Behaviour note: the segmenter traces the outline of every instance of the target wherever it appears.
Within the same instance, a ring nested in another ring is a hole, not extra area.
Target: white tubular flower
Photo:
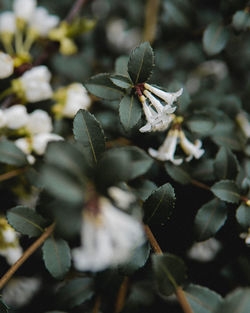
[[[46,111],[38,109],[38,110],[33,111],[29,116],[28,121],[26,127],[28,131],[32,134],[45,133],[50,133],[52,130],[52,122],[51,118]]]
[[[14,63],[12,58],[8,54],[1,52],[0,53],[0,79],[6,78],[13,74],[14,68]]]
[[[73,258],[76,269],[83,271],[100,271],[105,269],[108,267],[117,265],[128,261],[134,249],[142,244],[145,239],[142,225],[132,217],[114,207],[107,198],[103,197],[99,199],[98,206],[98,212],[92,212],[87,209],[84,212],[84,216],[81,235],[82,246],[73,250]]]
[[[51,98],[53,93],[50,85],[49,82],[51,78],[51,74],[47,67],[45,66],[37,66],[39,67],[35,67],[28,71],[24,73],[20,79],[19,79],[21,83],[23,91],[27,100],[30,102],[35,102],[49,99]]]
[[[20,128],[26,126],[29,117],[25,106],[17,104],[3,111],[6,119],[6,126],[10,129],[11,129],[15,130]]]
[[[63,116],[71,118],[73,118],[78,111],[78,110],[83,109],[88,109],[91,103],[91,101],[90,97],[89,97],[86,89],[82,84],[78,83],[73,83],[68,87],[67,94],[66,102],[62,112]]]
[[[157,113],[152,107],[148,106],[146,102],[146,98],[144,96],[140,96],[140,100],[143,106],[143,110],[146,117],[147,123],[147,124],[140,128],[139,131],[142,132],[158,131],[162,131],[168,128],[169,125],[173,118],[171,115],[164,113],[166,112],[161,113]]]
[[[167,114],[172,114],[176,109],[176,107],[172,107],[172,106],[168,104],[164,106],[162,105],[160,101],[155,98],[148,90],[144,90],[144,92],[145,96],[149,99],[151,103],[155,108],[158,113],[163,113],[163,112]]]
[[[188,252],[188,256],[192,259],[202,262],[208,262],[213,260],[217,253],[221,248],[221,246],[220,242],[213,238],[211,238],[203,242],[199,242],[194,244]]]
[[[160,99],[164,100],[167,104],[171,105],[176,101],[178,97],[182,95],[183,91],[183,88],[182,88],[176,92],[172,93],[161,90],[146,83],[145,82],[144,87],[155,95],[159,97]]]
[[[14,0],[13,6],[13,10],[15,14],[16,17],[20,19],[25,21],[29,21],[33,14],[35,10],[37,4],[36,0]]]
[[[60,136],[56,134],[50,133],[40,133],[42,134],[38,134],[34,135],[32,143],[32,148],[35,153],[39,155],[43,155],[45,153],[46,149],[48,143],[52,141],[59,141],[64,139]]]
[[[246,138],[250,138],[250,124],[247,117],[246,113],[242,111],[243,112],[238,113],[236,117],[236,120],[241,129],[241,130],[245,136]]]
[[[116,205],[120,208],[122,209],[126,209],[131,205],[129,204],[133,203],[136,199],[135,195],[130,192],[126,191],[125,191],[120,188],[113,186],[108,189],[108,193],[113,200],[114,200]]]
[[[32,139],[28,138],[19,138],[14,142],[17,147],[24,153],[27,155],[27,157],[26,155],[27,160],[31,165],[35,163],[35,159],[34,156],[31,155],[32,149]]]
[[[197,160],[198,159],[204,154],[205,150],[203,149],[201,149],[202,143],[200,140],[196,140],[194,144],[189,141],[186,137],[183,131],[180,131],[179,135],[180,139],[180,144],[183,150],[188,157],[185,160],[189,162],[194,156]]]
[[[14,34],[16,30],[16,21],[14,13],[10,11],[6,11],[0,14],[0,34],[5,34],[3,33],[10,34]]]
[[[4,111],[0,109],[0,128],[2,128],[6,126],[6,121],[7,123],[6,117]]]
[[[162,145],[159,147],[158,151],[151,148],[150,147],[148,151],[151,156],[157,159],[162,161],[166,161],[168,160],[175,164],[176,165],[180,165],[183,161],[184,160],[180,158],[175,160],[174,155],[176,150],[177,142],[179,137],[179,133],[180,131],[176,129],[172,130],[172,128],[168,133],[166,138]]]
[[[29,27],[38,35],[42,37],[46,37],[50,31],[52,29],[56,27],[59,23],[60,19],[55,15],[50,15],[46,9],[42,7],[37,7],[34,13],[31,17],[29,21]]]

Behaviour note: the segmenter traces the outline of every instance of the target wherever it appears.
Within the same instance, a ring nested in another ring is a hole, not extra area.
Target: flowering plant
[[[123,1],[76,0],[73,4],[70,0],[59,1],[13,0],[0,2],[0,105],[0,191],[2,198],[0,222],[0,259],[1,267],[0,290],[0,311],[4,313],[21,312],[58,313],[98,312],[131,313],[139,312],[230,313],[246,313],[250,311],[249,272],[250,219],[249,142],[250,131],[248,102],[249,28],[249,8],[245,1],[220,1],[216,3],[182,0],[166,0],[128,1],[126,7]]]

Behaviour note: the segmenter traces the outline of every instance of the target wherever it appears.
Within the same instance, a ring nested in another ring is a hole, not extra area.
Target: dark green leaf
[[[191,284],[184,290],[188,301],[194,313],[215,313],[222,302],[223,300],[221,296],[215,292],[205,287],[200,286]]]
[[[236,132],[235,131],[235,130],[223,130],[218,129],[212,136],[212,140],[219,146],[224,146],[230,149],[238,151],[242,150],[244,145],[243,144],[242,140],[238,137]]]
[[[216,313],[249,313],[250,311],[250,288],[239,288],[234,291],[228,295],[224,301],[219,307]]]
[[[133,189],[135,193],[140,199],[144,201],[149,197],[153,190],[157,189],[157,188],[156,184],[149,180],[139,180],[131,183],[130,185]]]
[[[223,26],[220,22],[212,22],[214,23],[209,24],[206,29],[203,35],[203,44],[204,50],[208,53],[206,54],[212,55],[216,54],[222,51],[226,45],[229,38],[229,32],[227,28]]]
[[[7,164],[19,166],[27,165],[28,162],[27,161],[26,156],[13,142],[5,140],[4,140],[0,142],[0,162]]]
[[[219,179],[235,179],[236,176],[238,172],[239,168],[238,162],[235,156],[229,149],[225,147],[221,147],[216,156],[216,157],[214,165],[215,176]]]
[[[110,100],[115,100],[120,98],[123,94],[123,92],[121,88],[113,84],[111,80],[110,79],[110,74],[103,73],[94,76],[89,79],[85,84],[85,85],[89,92],[98,97],[103,99]]]
[[[170,217],[170,216],[175,205],[175,193],[173,187],[168,183],[160,187],[154,191],[152,193],[149,197],[144,203],[143,207],[144,211],[144,221],[146,224],[151,223],[159,223],[159,224],[167,222]]]
[[[176,288],[184,282],[186,278],[186,267],[183,261],[179,258],[177,256],[165,253],[166,254],[160,255],[156,254],[152,256],[153,266],[153,270],[155,277],[156,282],[158,291],[161,296],[168,296],[175,292]]]
[[[4,302],[2,299],[1,295],[0,298],[0,313],[8,313],[9,312],[9,308],[8,307]]]
[[[139,247],[134,250],[132,255],[129,261],[125,264],[124,264],[120,267],[120,271],[125,275],[130,275],[132,274],[139,269],[144,266],[149,256],[150,252],[150,246],[148,242],[143,245]]]
[[[242,203],[238,208],[236,213],[236,217],[238,222],[243,228],[248,229],[250,226],[250,207],[248,206],[244,203]]]
[[[187,124],[188,126],[192,132],[196,132],[203,135],[208,134],[212,130],[215,125],[215,121],[212,120],[208,115],[204,114],[194,114],[187,122]]]
[[[47,239],[43,245],[42,249],[44,262],[47,269],[53,277],[57,278],[58,279],[62,279],[68,271],[70,267],[71,263],[71,260],[70,249],[66,241],[62,239],[51,236],[51,237]]]
[[[23,206],[18,206],[11,209],[7,212],[7,218],[10,225],[17,231],[25,235],[29,235],[27,236],[32,237],[40,236],[43,232],[46,225],[47,224],[43,217],[38,214],[33,210],[27,207]]]
[[[198,212],[195,218],[195,230],[196,236],[198,241],[203,241],[209,238],[215,234],[224,224],[227,217],[227,209],[225,203],[216,198],[215,198],[202,206],[198,211]]]
[[[176,181],[182,184],[186,184],[190,183],[191,179],[192,179],[188,172],[186,171],[185,166],[185,165],[178,166],[168,163],[166,163],[165,166],[165,168],[169,176]]]
[[[110,77],[110,81],[111,79],[112,83],[121,88],[126,89],[132,87],[132,83],[130,79],[126,76],[120,75],[116,74],[118,75],[111,75]]]
[[[92,278],[85,277],[83,278],[77,278],[69,282],[58,291],[57,298],[58,301],[62,307],[72,308],[81,304],[88,300],[93,296],[94,292],[94,283]]]
[[[212,181],[215,179],[214,174],[214,160],[212,159],[206,159],[204,158],[200,160],[199,161],[197,164],[193,164],[192,171],[192,177],[193,177],[198,180],[205,181]]]
[[[242,31],[246,30],[250,28],[250,15],[248,11],[242,10],[241,11],[237,11],[233,16],[232,24],[235,29],[239,31],[242,30]]]
[[[84,151],[89,161],[94,164],[98,161],[100,157],[105,150],[105,141],[104,134],[102,128],[100,124],[92,114],[87,111],[83,110],[79,110],[74,119],[73,126],[73,130],[75,138],[78,141],[83,145]]]
[[[141,106],[139,101],[135,95],[130,95],[132,96],[125,95],[122,99],[119,106],[119,112],[120,120],[125,130],[125,131],[129,131],[132,128],[137,125],[141,118]]]
[[[234,181],[226,180],[221,180],[213,185],[211,188],[211,190],[214,194],[216,196],[220,199],[227,202],[238,203],[241,197],[240,195],[240,191],[238,187]]]
[[[127,56],[120,56],[120,57],[116,59],[115,66],[115,73],[118,74],[126,76],[128,76],[128,63],[129,57]]]
[[[130,55],[128,63],[128,72],[134,84],[143,83],[147,81],[151,75],[154,64],[154,56],[153,51],[149,43],[148,42],[144,42],[133,50]]]

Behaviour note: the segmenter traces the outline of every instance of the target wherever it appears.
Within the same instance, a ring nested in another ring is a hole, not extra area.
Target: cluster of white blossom
[[[143,110],[147,121],[146,125],[140,128],[140,132],[161,131],[166,130],[172,122],[172,125],[165,140],[158,150],[151,148],[148,151],[151,156],[162,161],[170,161],[176,165],[180,165],[183,161],[183,158],[179,158],[175,159],[175,153],[178,143],[180,143],[181,148],[187,156],[184,160],[188,162],[194,158],[198,159],[203,155],[205,151],[201,149],[202,143],[200,140],[196,140],[194,144],[188,140],[183,130],[181,129],[182,117],[177,117],[174,113],[177,107],[172,105],[182,94],[183,90],[182,88],[175,93],[166,92],[160,89],[145,83],[143,86],[143,95],[139,95],[139,98],[143,106]],[[160,100],[163,100],[165,103],[164,106]],[[146,102],[148,98],[150,105]]]
[[[23,252],[18,239],[17,234],[13,228],[9,225],[7,221],[4,217],[0,217],[0,255],[4,256],[5,257],[7,262],[11,265],[15,263],[21,256]]]

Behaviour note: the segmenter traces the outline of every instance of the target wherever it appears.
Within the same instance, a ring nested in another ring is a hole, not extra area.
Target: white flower
[[[41,283],[40,279],[33,277],[20,277],[16,278],[12,278],[6,285],[3,290],[2,296],[5,303],[9,306],[16,308],[16,307],[20,307],[24,305],[29,302],[34,295],[39,289],[41,285]]]
[[[2,128],[6,126],[6,117],[4,111],[0,109],[0,128]]]
[[[250,124],[248,120],[247,115],[246,113],[242,111],[243,112],[238,113],[236,117],[236,120],[242,131],[246,137],[246,138],[250,138]]]
[[[90,97],[89,97],[86,89],[82,84],[78,83],[72,83],[68,88],[67,93],[67,97],[65,105],[62,112],[63,116],[73,118],[80,108],[81,109],[88,109],[91,103],[91,101]]]
[[[140,96],[140,100],[143,106],[143,110],[146,117],[147,123],[147,124],[140,128],[139,131],[141,132],[158,131],[162,131],[168,128],[169,125],[173,118],[173,116],[164,111],[161,113],[157,113],[152,107],[147,105],[145,96]],[[167,108],[166,110],[170,111],[168,112],[172,112],[176,109],[174,108]]]
[[[34,13],[31,17],[29,21],[29,25],[31,29],[35,31],[39,36],[43,36],[44,37],[48,35],[49,31],[57,26],[59,22],[59,18],[55,15],[50,15],[46,9],[42,7],[37,7]]]
[[[12,265],[22,256],[23,252],[22,248],[19,246],[15,246],[17,247],[11,247],[7,248],[4,250],[0,250],[0,255],[4,256],[9,265]]]
[[[1,34],[4,33],[14,34],[16,30],[16,24],[15,15],[10,11],[6,11],[0,14],[0,32]]]
[[[44,133],[48,133],[52,131],[52,122],[51,118],[46,111],[38,109],[38,110],[33,111],[29,116],[26,127],[28,131],[32,134]]]
[[[20,79],[23,91],[24,91],[26,99],[30,102],[35,102],[39,101],[46,100],[52,97],[53,92],[49,82],[51,78],[51,74],[47,67],[45,66],[37,66],[39,67],[35,67],[28,71],[24,73]]]
[[[98,271],[103,270],[108,267],[117,265],[124,262],[128,261],[134,249],[139,246],[144,242],[144,234],[142,226],[138,221],[114,207],[108,199],[104,198],[99,198],[98,213],[93,206],[93,212],[89,212],[89,208],[85,209],[81,235],[82,246],[73,250],[73,258],[76,269],[83,271]]]
[[[199,242],[194,244],[188,252],[188,256],[192,259],[203,262],[207,262],[212,261],[219,250],[220,250],[221,246],[220,242],[213,238],[211,238],[203,242]]]
[[[189,162],[194,156],[197,160],[198,159],[204,154],[205,150],[203,149],[201,149],[202,143],[200,140],[196,140],[194,144],[189,141],[186,137],[183,131],[181,131],[179,132],[180,144],[182,148],[182,149],[188,156],[185,160]]]
[[[27,155],[26,157],[28,161],[31,165],[35,163],[35,159],[34,156],[31,155],[32,149],[32,139],[26,137],[24,138],[20,138],[14,141],[15,144],[21,151]]]
[[[157,159],[162,161],[166,161],[168,160],[175,164],[176,165],[180,165],[183,161],[184,160],[180,158],[175,160],[174,156],[176,149],[177,144],[178,142],[179,134],[179,130],[175,129],[171,129],[168,133],[166,138],[162,145],[159,147],[158,151],[151,148],[150,147],[148,151],[151,156]]]
[[[5,116],[6,120],[6,126],[11,129],[15,130],[25,126],[27,124],[29,116],[28,115],[26,108],[22,105],[17,104],[5,110],[4,111]]]
[[[43,155],[45,152],[47,145],[50,141],[57,141],[62,140],[64,139],[60,136],[56,134],[50,133],[40,133],[42,134],[38,134],[34,135],[32,143],[32,147],[33,151],[39,155]]]
[[[171,105],[176,101],[178,97],[182,95],[183,89],[184,88],[179,89],[178,91],[173,93],[167,92],[164,91],[150,85],[146,83],[145,82],[144,87],[155,95],[159,97],[160,99],[164,100],[167,104]]]
[[[6,78],[13,74],[14,68],[14,63],[12,58],[8,54],[1,52],[0,53],[0,79]]]
[[[14,0],[13,7],[14,12],[17,18],[19,18],[25,21],[29,21],[32,16],[36,7],[36,0]]]
[[[120,208],[122,209],[126,209],[131,205],[129,204],[133,203],[136,199],[135,195],[130,192],[126,191],[125,191],[120,188],[113,186],[108,189],[108,193],[113,200],[114,200],[116,205]]]

